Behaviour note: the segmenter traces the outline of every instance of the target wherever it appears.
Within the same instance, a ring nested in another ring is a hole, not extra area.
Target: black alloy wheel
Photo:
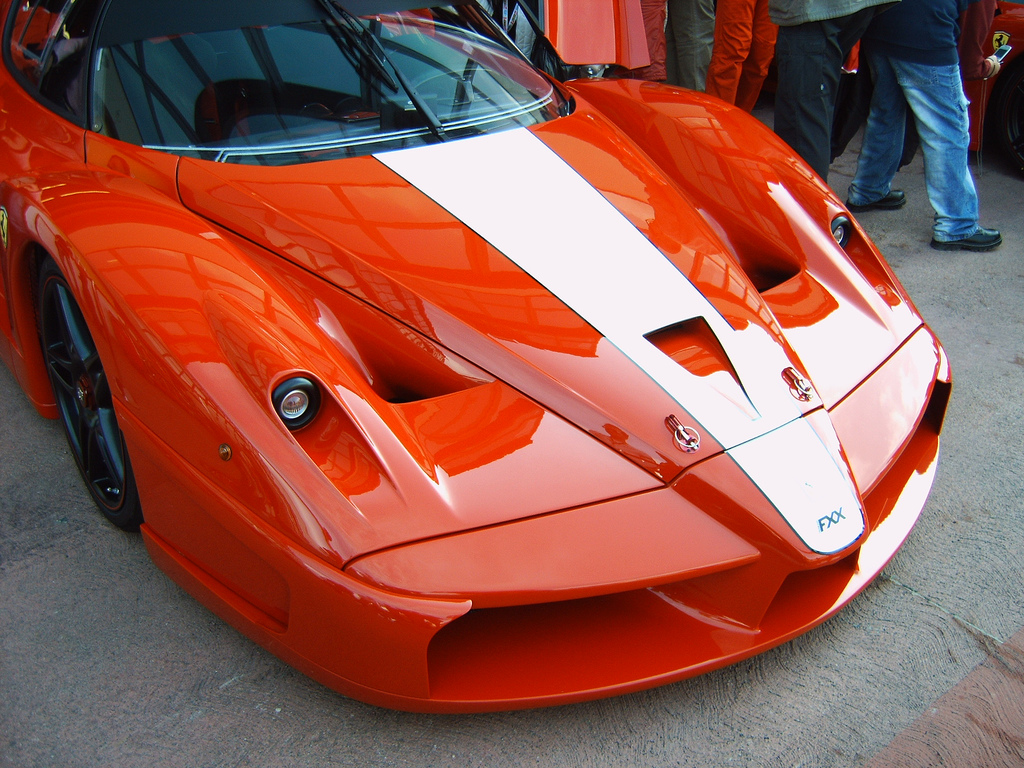
[[[95,344],[80,308],[66,280],[52,259],[47,258],[40,268],[38,314],[40,325],[40,336],[46,365],[59,413],[71,451],[93,499],[110,522],[124,530],[137,530],[143,519],[136,486],[124,441],[114,410],[112,393]]]

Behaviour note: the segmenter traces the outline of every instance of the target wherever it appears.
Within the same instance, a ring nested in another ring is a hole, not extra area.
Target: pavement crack
[[[1001,646],[1003,641],[994,635],[947,608],[936,600],[891,576],[884,576],[885,580],[894,584],[936,608],[953,619],[988,648],[990,642]],[[985,637],[985,641],[980,640]]]

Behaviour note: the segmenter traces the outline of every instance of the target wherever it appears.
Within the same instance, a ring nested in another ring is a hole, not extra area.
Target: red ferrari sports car
[[[634,81],[552,79],[530,62],[558,60],[542,36],[520,47],[472,0],[427,8],[408,0],[2,0],[4,66],[0,75],[0,354],[42,416],[59,418],[91,495],[112,524],[139,530],[156,564],[217,614],[275,654],[327,685],[361,700],[409,710],[471,711],[573,702],[663,684],[724,665],[784,642],[834,615],[880,571],[914,527],[932,483],[951,378],[944,352],[882,257],[831,190],[751,116],[700,94]]]

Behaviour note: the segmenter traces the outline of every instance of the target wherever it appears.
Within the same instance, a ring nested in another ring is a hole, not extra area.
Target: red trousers
[[[706,91],[749,112],[753,110],[773,57],[778,27],[769,20],[768,0],[717,0],[713,51],[706,80]]]
[[[666,11],[666,0],[640,0],[641,7],[651,64],[646,67],[630,70],[628,75],[633,78],[656,81],[663,81],[667,80],[666,57],[666,37],[665,33]]]

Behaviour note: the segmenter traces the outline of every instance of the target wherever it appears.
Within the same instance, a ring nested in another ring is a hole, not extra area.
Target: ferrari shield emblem
[[[8,215],[5,208],[0,207],[0,240],[2,240],[2,247],[6,250],[8,243]]]
[[[993,49],[997,49],[1000,47],[1009,43],[1010,37],[1009,33],[1001,31],[993,32]]]

